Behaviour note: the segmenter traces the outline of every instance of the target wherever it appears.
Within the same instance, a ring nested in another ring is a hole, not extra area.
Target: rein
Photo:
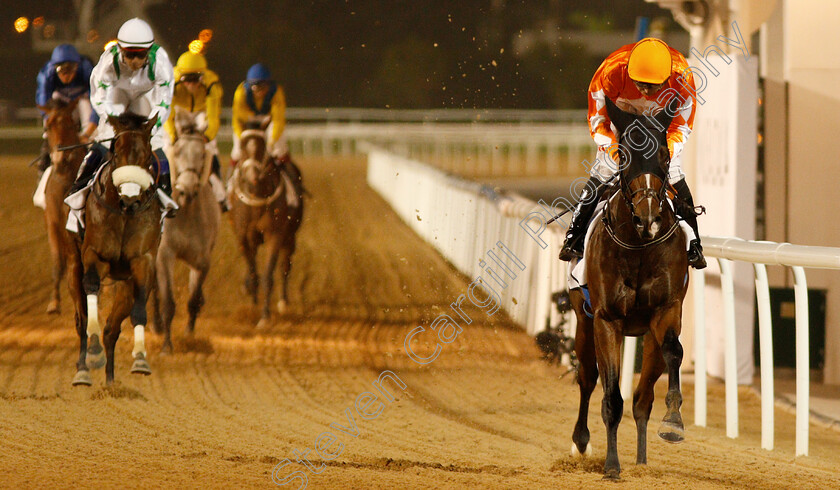
[[[283,188],[283,184],[282,180],[276,187],[273,193],[269,196],[265,198],[260,198],[252,195],[244,191],[240,186],[239,170],[237,169],[233,178],[233,189],[240,201],[249,206],[256,207],[262,207],[267,206],[277,200],[281,195]]]
[[[676,231],[679,227],[679,219],[675,214],[673,224],[664,235],[651,241],[638,245],[629,244],[618,237],[612,225],[611,212],[610,214],[609,203],[604,211],[603,220],[606,232],[615,243],[625,249],[632,250],[641,250],[664,242],[670,238]],[[660,207],[666,200],[664,194],[670,184],[667,179],[661,179],[662,185],[659,191],[649,187],[643,187],[630,192],[625,177],[620,177],[620,192],[625,203],[628,207],[631,215],[635,213],[635,206],[632,199],[638,194],[642,193],[644,198],[644,196],[656,198],[660,201]]]
[[[608,214],[608,210],[605,210],[605,214],[603,220],[607,233],[614,242],[623,248],[630,250],[639,250],[662,243],[671,237],[679,227],[679,221],[677,218],[666,234],[654,240],[638,245],[629,244],[618,238],[613,228],[609,219],[607,219]]]

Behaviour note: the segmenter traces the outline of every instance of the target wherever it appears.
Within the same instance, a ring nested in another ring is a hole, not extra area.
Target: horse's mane
[[[60,98],[53,98],[49,99],[45,105],[45,107],[51,110],[60,110],[69,107],[72,103]]]
[[[130,112],[125,112],[117,117],[119,125],[127,130],[138,130],[143,128],[148,121],[147,117]]]
[[[262,126],[260,122],[258,121],[247,121],[243,124],[243,128],[246,130],[250,129],[253,130],[261,130]]]

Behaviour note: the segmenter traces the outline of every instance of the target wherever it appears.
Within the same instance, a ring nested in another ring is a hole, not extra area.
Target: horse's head
[[[619,144],[618,149],[620,164],[619,173],[621,192],[629,208],[634,228],[642,240],[654,240],[663,230],[662,222],[665,214],[672,212],[666,201],[666,191],[670,159],[666,136],[668,127],[678,108],[678,97],[673,97],[667,107],[655,115],[636,115],[620,110],[607,96],[606,101],[608,115],[617,131]]]
[[[267,147],[265,130],[257,129],[247,129],[242,132],[240,139],[240,145],[244,160],[240,165],[240,178],[249,185],[255,186],[265,171],[268,162],[267,155]]]
[[[74,111],[78,103],[78,99],[68,103],[60,99],[51,99],[46,106],[38,106],[38,108],[46,113],[45,129],[50,149],[50,158],[53,164],[59,166],[64,164],[65,152],[57,150],[58,147],[75,145],[80,142],[77,127],[77,122],[74,116]]]
[[[172,147],[172,159],[170,167],[174,179],[173,186],[173,196],[180,206],[185,207],[198,193],[201,185],[209,178],[210,162],[207,161],[207,157],[213,157],[205,151],[205,142],[201,133],[180,136]]]
[[[174,117],[175,129],[178,136],[195,134],[202,135],[207,129],[207,123],[205,114],[202,112],[193,113],[185,110],[178,110],[170,117]]]
[[[147,190],[151,189],[154,179],[149,172],[148,167],[152,157],[152,151],[150,143],[151,133],[157,122],[157,114],[149,119],[143,116],[127,112],[119,116],[109,116],[108,121],[114,129],[115,135],[113,146],[114,169],[110,175],[119,195],[119,204],[122,209],[130,214],[140,208],[142,199]]]

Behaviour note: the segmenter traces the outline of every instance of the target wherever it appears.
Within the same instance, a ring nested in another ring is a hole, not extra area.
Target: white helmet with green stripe
[[[138,18],[132,18],[124,23],[119,30],[117,38],[119,46],[123,48],[147,48],[151,47],[154,41],[154,36],[151,28],[148,23]]]

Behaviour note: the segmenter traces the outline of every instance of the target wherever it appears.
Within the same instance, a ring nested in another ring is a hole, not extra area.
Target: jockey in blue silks
[[[92,109],[90,101],[90,77],[93,67],[92,63],[88,58],[81,56],[74,46],[70,44],[61,44],[52,51],[51,59],[42,67],[37,76],[36,105],[43,107],[47,105],[51,99],[58,99],[66,103],[79,100],[75,110],[75,115],[80,125],[82,142],[88,142],[97,127],[99,117],[96,112]],[[45,137],[41,151],[42,157],[37,168],[42,172],[50,166],[49,146]]]

